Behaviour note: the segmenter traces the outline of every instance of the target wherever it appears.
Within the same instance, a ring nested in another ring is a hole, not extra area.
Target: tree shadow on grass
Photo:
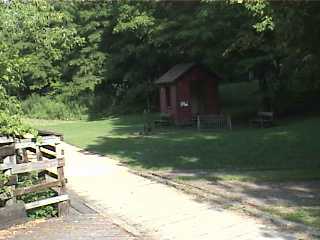
[[[101,137],[97,139],[98,144],[89,145],[86,150],[97,152],[106,155],[116,156],[118,158],[124,163],[136,167],[142,167],[147,169],[160,168],[181,168],[188,169],[212,167],[207,156],[202,154],[200,155],[190,147],[195,138],[191,136],[179,137],[170,137],[170,134],[163,133],[155,136],[134,136],[134,135],[118,137]],[[206,143],[206,139],[197,139],[197,145]]]
[[[112,128],[103,136],[97,137],[94,144],[87,146],[87,150],[98,152],[103,154],[116,156],[129,165],[147,168],[198,169],[213,169],[222,168],[245,169],[274,169],[305,168],[320,167],[320,159],[317,154],[318,146],[316,140],[318,136],[312,120],[309,125],[299,123],[288,127],[276,127],[268,129],[240,129],[233,131],[224,130],[218,131],[208,131],[200,132],[194,129],[170,128],[157,130],[146,136],[139,135],[143,128],[143,125],[139,119],[129,118],[116,118],[110,120]]]
[[[291,145],[295,145],[295,140],[286,139],[282,136],[272,135],[266,139],[263,135],[256,135],[249,138],[245,135],[234,133],[221,132],[215,133],[202,133],[191,131],[187,131],[159,132],[156,134],[148,136],[140,136],[134,133],[134,129],[124,127],[116,130],[109,136],[102,136],[96,139],[96,143],[87,146],[87,150],[118,157],[122,162],[132,166],[141,167],[148,169],[157,168],[187,169],[278,169],[315,167],[319,166],[319,160],[315,159],[315,155],[307,149],[300,151],[297,149],[291,149]]]

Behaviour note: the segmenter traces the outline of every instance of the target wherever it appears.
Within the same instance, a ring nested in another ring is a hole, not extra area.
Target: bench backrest
[[[209,115],[198,115],[197,118],[197,125],[199,130],[202,127],[200,126],[204,126],[212,128],[216,128],[220,129],[227,128],[232,129],[231,120],[229,116],[221,115],[216,115],[213,114]]]
[[[258,116],[263,118],[272,119],[273,119],[274,115],[274,113],[272,112],[258,112]]]
[[[197,116],[201,119],[199,120],[209,121],[213,121],[219,119],[223,119],[227,118],[223,115],[218,115],[213,114],[209,115],[199,115]]]

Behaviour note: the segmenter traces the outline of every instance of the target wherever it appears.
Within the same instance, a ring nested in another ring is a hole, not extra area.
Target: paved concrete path
[[[146,179],[129,172],[127,168],[122,166],[112,159],[83,151],[75,147],[66,144],[66,175],[68,178],[68,187],[74,191],[84,199],[93,208],[101,214],[109,216],[128,230],[138,235],[140,232],[143,239],[168,240],[211,240],[215,239],[220,240],[277,240],[287,240],[296,238],[276,230],[272,227],[264,224],[258,220],[244,215],[195,201],[190,195],[187,195],[173,188]]]
[[[10,224],[6,226],[0,226],[0,240],[141,240],[130,233],[120,226],[114,223],[110,217],[103,216],[87,206],[85,202],[77,195],[73,191],[69,191],[68,193],[71,200],[70,214],[66,217],[60,218],[42,219],[30,221],[21,221]]]
[[[74,215],[64,218],[54,218],[47,220],[37,220],[25,223],[25,224],[14,226],[6,230],[0,230],[0,240],[138,240],[138,239],[115,224],[109,219],[98,214],[82,214],[75,216]]]

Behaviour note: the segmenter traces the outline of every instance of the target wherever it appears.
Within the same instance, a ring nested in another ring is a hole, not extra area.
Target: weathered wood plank
[[[5,164],[0,164],[0,171],[2,171],[10,169],[14,166],[14,164],[8,163],[3,163]]]
[[[15,147],[16,149],[27,148],[36,148],[37,146],[48,145],[54,145],[62,143],[59,137],[52,136],[54,137],[49,136],[47,137],[43,137],[40,142],[36,142],[32,139],[23,139],[16,142],[15,143]]]
[[[57,173],[52,172],[47,170],[45,170],[42,172],[52,178],[57,179],[59,178]]]
[[[41,151],[43,155],[46,155],[46,157],[51,158],[49,157],[53,158],[57,157],[57,156],[56,152],[42,146],[41,147]],[[47,144],[46,146],[48,146]]]
[[[15,196],[19,196],[24,194],[38,192],[42,190],[54,187],[61,187],[63,183],[59,180],[55,181],[49,182],[43,182],[29,187],[17,188],[15,189],[14,194]]]
[[[58,167],[57,170],[58,175],[58,179],[63,183],[61,187],[59,189],[59,195],[63,195],[66,194],[66,188],[65,181],[64,168],[62,167]],[[62,202],[58,204],[58,212],[59,216],[64,216],[68,215],[69,211],[69,202]],[[60,144],[56,146],[56,152],[58,157],[60,157],[64,158],[64,149],[63,149],[61,144]]]
[[[10,137],[4,136],[0,136],[0,144],[14,143],[19,144],[25,144],[36,143],[35,141],[37,140],[33,139],[21,139]],[[52,135],[46,136],[42,136],[40,141],[36,144],[40,144],[44,145],[47,143],[51,143],[46,145],[51,145],[56,143],[60,143],[63,139],[63,135],[61,134],[54,134]]]
[[[7,144],[9,145],[0,146],[0,158],[2,159],[8,156],[16,154],[15,153],[15,149],[14,144]]]
[[[36,149],[36,157],[37,161],[42,161],[43,159],[43,158],[42,154],[40,150],[40,146],[37,146]]]
[[[12,137],[0,136],[0,144],[11,143],[15,142],[14,141],[14,139]]]
[[[53,152],[56,153],[56,145],[42,145],[42,148],[44,148]]]
[[[28,210],[48,205],[65,201],[68,201],[69,199],[68,195],[62,195],[58,196],[50,198],[37,201],[25,204],[25,209]]]
[[[12,169],[12,174],[16,174],[33,171],[46,169],[51,168],[61,167],[65,165],[64,159],[63,159],[55,158],[57,159],[46,160],[35,162],[26,163],[13,165],[11,169]]]
[[[63,134],[61,133],[56,132],[52,131],[38,129],[39,135],[42,136],[54,136],[62,138],[60,139],[63,140],[62,137],[63,139]]]
[[[53,145],[61,143],[61,137],[55,136],[46,136],[42,137],[40,142],[39,143],[39,144],[44,145]]]
[[[15,148],[17,149],[22,148],[26,148],[30,147],[35,148],[36,146],[49,145],[53,145],[58,144],[60,143],[60,139],[59,141],[50,139],[43,141],[40,142],[42,143],[26,142],[19,142],[15,143]]]
[[[49,152],[49,149],[48,152],[45,148],[44,150],[41,146],[41,151],[40,149],[42,156],[43,157],[49,159],[53,159],[57,157],[57,154],[53,153],[54,152]],[[37,153],[36,148],[30,147],[26,149],[29,150],[31,152],[36,154]]]

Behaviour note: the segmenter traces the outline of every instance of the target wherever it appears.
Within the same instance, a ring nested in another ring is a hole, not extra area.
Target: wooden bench
[[[221,115],[198,115],[197,118],[196,123],[197,121],[197,127],[199,130],[202,129],[206,128],[219,129],[232,129],[232,126],[231,119],[229,116]]]
[[[270,127],[274,125],[274,113],[272,112],[258,112],[257,115],[257,117],[249,121],[252,126],[257,126],[262,128],[269,127]]]

